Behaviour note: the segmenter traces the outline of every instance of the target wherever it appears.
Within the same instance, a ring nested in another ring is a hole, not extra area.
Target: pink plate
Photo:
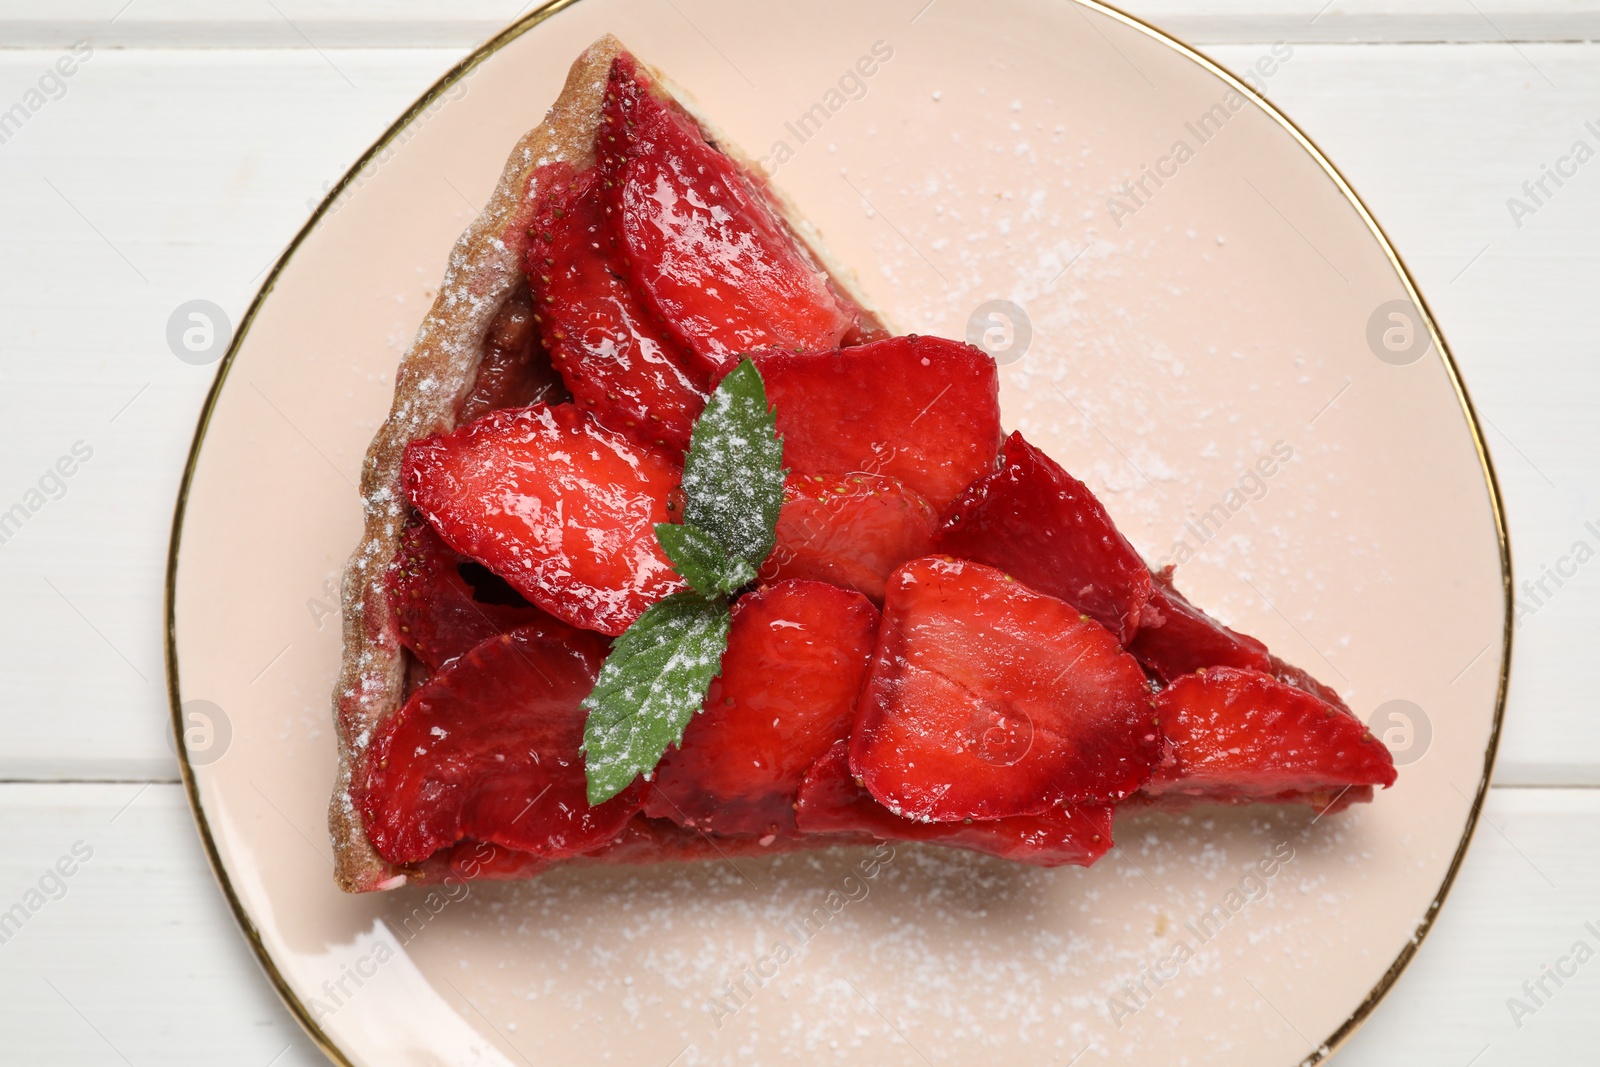
[[[1104,7],[1058,0],[916,0],[869,7],[847,0],[756,8],[728,0],[585,0],[548,5],[482,48],[431,90],[347,177],[278,264],[234,342],[199,428],[171,549],[169,675],[176,719],[189,730],[184,773],[220,882],[279,991],[340,1064],[998,1064],[1135,1062],[1277,1067],[1318,1059],[1361,1024],[1434,919],[1470,835],[1494,750],[1509,654],[1507,545],[1483,442],[1444,346],[1393,251],[1342,179],[1293,126],[1197,53]],[[1150,560],[1173,561],[1190,596],[1335,686],[1398,752],[1399,785],[1344,815],[1248,808],[1120,818],[1117,851],[1093,869],[1046,871],[909,846],[696,865],[557,872],[537,881],[346,897],[333,886],[324,814],[336,764],[329,698],[341,652],[335,581],[358,536],[357,465],[391,398],[393,372],[433,295],[449,248],[489,193],[512,143],[543,116],[574,56],[607,30],[671,75],[785,190],[898,328],[986,342],[1002,361],[1004,417],[1087,481]]]

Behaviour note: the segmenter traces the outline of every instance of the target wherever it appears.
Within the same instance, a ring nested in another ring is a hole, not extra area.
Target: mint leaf
[[[656,524],[655,532],[663,550],[679,574],[698,592],[708,598],[727,595],[754,580],[757,567],[742,559],[730,559],[720,544],[712,535],[692,524]]]
[[[710,683],[717,674],[726,648],[731,618],[727,602],[679,592],[653,605],[615,641],[592,692],[581,704],[588,711],[584,739],[588,801],[593,807],[623,791],[641,772],[653,771],[668,746],[680,741],[689,719],[701,706]]]
[[[693,429],[681,483],[686,497],[683,523],[655,525],[656,536],[669,560],[695,592],[672,595],[649,608],[614,643],[593,690],[581,705],[588,711],[584,741],[588,800],[592,807],[618,794],[640,774],[653,771],[668,746],[681,741],[687,722],[701,706],[726,650],[732,615],[725,597],[752,581],[775,545],[775,528],[784,493],[782,446],[759,372],[747,357],[719,384]]]
[[[763,380],[752,362],[747,357],[721,381],[693,429],[681,483],[686,495],[684,521],[711,536],[730,561],[742,561],[758,569],[775,545],[775,528],[783,497],[782,440],[776,436],[774,414],[769,410]]]

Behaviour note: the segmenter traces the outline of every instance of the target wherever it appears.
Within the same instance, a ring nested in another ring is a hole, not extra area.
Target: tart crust
[[[351,796],[352,777],[377,727],[403,703],[406,659],[384,579],[397,552],[409,509],[399,481],[405,447],[414,439],[455,429],[458,405],[473,386],[486,336],[495,316],[520,285],[538,167],[560,161],[582,170],[595,162],[593,149],[611,64],[625,46],[609,34],[586,49],[572,65],[563,89],[541,124],[516,143],[488,206],[455,243],[436,299],[398,369],[392,410],[369,446],[360,475],[365,531],[344,572],[342,585],[343,665],[333,696],[339,763],[329,814],[337,884],[348,893],[387,890],[412,882],[437,881],[448,869],[434,870],[443,859],[410,869],[391,865],[375,852]],[[860,309],[864,332],[885,328],[849,274],[835,265],[821,245],[818,233],[761,175],[751,161],[717,133],[682,92],[674,89],[660,73],[640,62],[640,70],[695,118],[710,141],[741,166],[767,195],[792,232],[841,293]]]

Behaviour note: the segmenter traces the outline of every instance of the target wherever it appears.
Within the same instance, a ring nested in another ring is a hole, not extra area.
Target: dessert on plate
[[[394,404],[362,467],[365,530],[344,579],[344,667],[334,697],[341,763],[330,815],[340,886],[362,892],[451,877],[529,877],[557,865],[654,863],[899,839],[963,848],[1040,866],[1092,863],[1110,848],[1116,807],[1268,802],[1341,810],[1395,781],[1391,756],[1327,686],[1204,613],[1141,559],[1091,492],[1051,457],[1001,424],[996,364],[984,351],[942,338],[895,335],[825,252],[816,233],[664,79],[607,36],[580,55],[547,118],[515,147],[492,201],[454,247],[438,298],[398,371]]]

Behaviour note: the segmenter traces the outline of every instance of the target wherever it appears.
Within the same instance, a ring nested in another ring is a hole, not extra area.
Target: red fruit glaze
[[[573,862],[613,865],[639,865],[667,862],[726,860],[737,857],[772,855],[822,844],[871,844],[872,837],[862,834],[830,835],[826,842],[807,842],[795,836],[753,835],[727,836],[684,827],[672,821],[636,815],[612,842],[586,853]]]
[[[681,473],[669,459],[602,428],[573,405],[497,411],[459,430],[413,441],[406,449],[401,482],[409,499],[452,547],[486,566],[532,602],[572,625],[613,635],[621,634],[650,604],[688,587],[671,568],[654,536],[654,524],[670,520],[667,499]]]
[[[554,364],[578,403],[595,414],[597,421],[640,442],[680,454],[686,450],[693,424],[705,405],[707,393],[704,373],[685,371],[687,356],[656,322],[626,281],[607,226],[598,167],[576,175],[565,163],[542,167],[535,180],[539,190],[526,266],[543,338]]]
[[[969,486],[947,511],[937,538],[939,551],[998,567],[1037,590],[1068,602],[1106,627],[1125,645],[1133,638],[1153,585],[1148,568],[1089,489],[1017,432],[1005,440],[1001,467]]]
[[[416,864],[466,838],[549,857],[568,856],[611,840],[640,806],[639,782],[597,808],[587,805],[584,764],[580,751],[586,714],[579,705],[592,689],[607,649],[604,639],[564,628],[554,637],[535,625],[489,639],[437,674],[378,728],[364,761],[355,796],[374,847],[390,863]]]
[[[903,562],[932,553],[936,516],[924,498],[892,478],[867,474],[839,477],[793,474],[786,480],[785,497],[776,528],[776,547],[760,572],[764,580],[802,578],[828,582],[853,589],[881,604],[888,575]]]
[[[542,611],[533,607],[479,602],[458,569],[465,559],[449,547],[427,523],[412,519],[403,531],[398,551],[388,576],[388,590],[402,643],[430,670],[438,670],[488,638],[526,624],[541,622],[556,626],[562,625]]]
[[[985,822],[925,823],[902,818],[877,803],[868,791],[851,776],[848,764],[848,741],[841,741],[811,768],[800,787],[797,820],[802,833],[864,832],[880,839],[921,841],[963,848],[1037,866],[1091,865],[1111,847],[1113,808],[1107,805],[1057,806],[1035,815],[1022,815]]]
[[[451,876],[465,880],[519,880],[535,877],[554,865],[556,861],[548,857],[511,849],[484,841],[475,841],[468,838],[435,857],[418,880],[425,882],[435,880],[442,882]],[[436,864],[443,870],[434,870]]]
[[[633,285],[655,312],[699,358],[708,371],[731,368],[734,355],[771,346],[812,350],[835,348],[857,324],[857,315],[833,290],[825,274],[800,249],[764,194],[732,160],[706,141],[697,124],[674,105],[658,97],[640,77],[635,60],[624,53],[613,62],[596,146],[615,210],[616,230]]]
[[[1343,789],[1391,785],[1397,776],[1390,753],[1359,721],[1321,700],[1259,671],[1219,666],[1178,679],[1157,697],[1159,723],[1170,744],[1170,756],[1156,771],[1144,791],[1151,796],[1175,795],[1227,800],[1293,800],[1304,794],[1332,795]]]
[[[1141,626],[1127,649],[1163,682],[1169,683],[1202,668],[1221,666],[1253,670],[1269,674],[1330,704],[1349,715],[1350,710],[1336,692],[1297,667],[1276,657],[1257,639],[1228,628],[1188,601],[1164,575],[1155,575],[1151,598],[1143,613]]]
[[[865,597],[831,585],[809,581],[786,581],[758,589],[737,602],[720,677],[711,684],[703,709],[690,720],[679,748],[669,749],[659,765],[645,803],[644,813],[722,834],[793,833],[794,806],[800,781],[812,763],[837,741],[848,736],[878,626],[879,613]]]
[[[567,399],[567,393],[544,348],[540,345],[530,295],[525,289],[520,289],[510,297],[491,323],[471,390],[461,401],[457,414],[457,425],[473,421],[490,411],[541,403],[561,403]]]
[[[1229,629],[1194,606],[1174,588],[1157,579],[1143,625],[1129,645],[1129,651],[1164,682],[1170,683],[1198,669],[1214,666],[1246,668],[1270,673],[1271,658],[1265,645],[1256,639]]]
[[[1274,654],[1270,658],[1272,676],[1280,681],[1303,691],[1329,704],[1354,719],[1354,714],[1335,690],[1321,682],[1302,669],[1281,659]]]
[[[941,511],[971,482],[992,470],[1001,438],[997,375],[994,360],[977,348],[937,337],[895,337],[833,352],[763,352],[753,357],[764,379],[767,396],[776,409],[777,430],[783,435],[785,462],[796,472],[826,476],[872,473],[894,477]]]
[[[1144,783],[1161,749],[1149,689],[1143,672],[1109,632],[1062,601],[1034,591],[991,567],[947,557],[928,557],[903,565],[889,580],[883,620],[869,678],[861,697],[851,751],[851,767],[875,798],[897,814],[926,821],[981,820],[1040,813],[1057,804],[1116,801]]]

